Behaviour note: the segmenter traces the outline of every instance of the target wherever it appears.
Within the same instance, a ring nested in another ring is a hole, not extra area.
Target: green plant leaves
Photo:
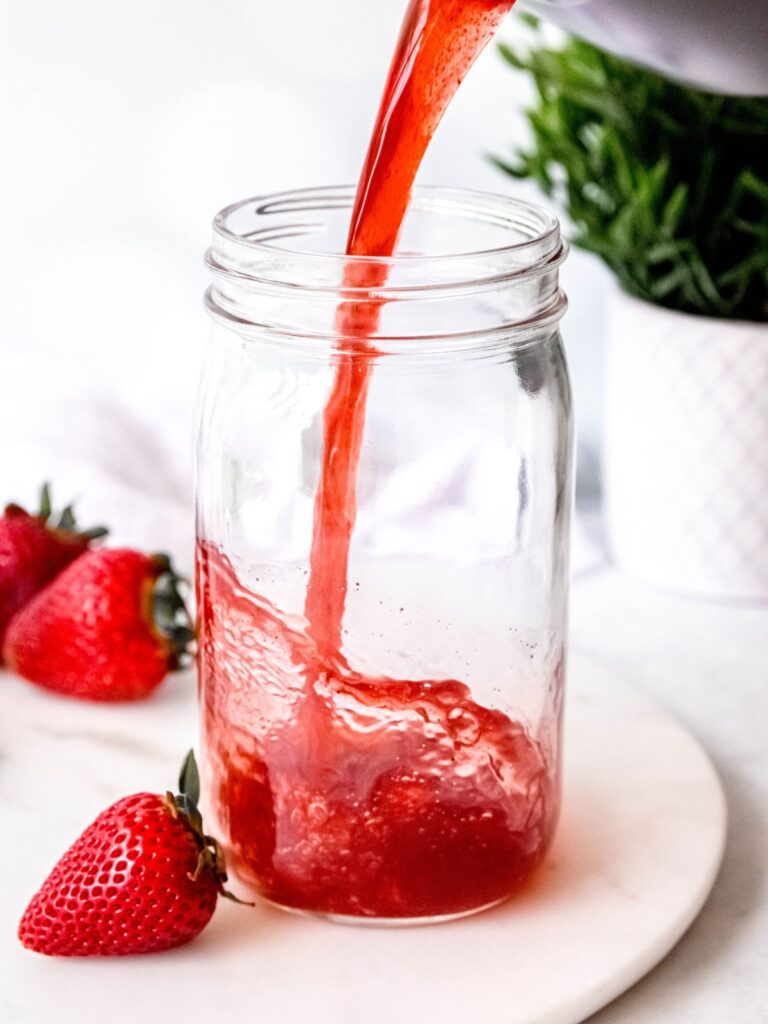
[[[674,83],[574,38],[559,48],[545,47],[534,34],[534,44],[528,49],[500,46],[501,57],[513,68],[533,76],[537,99],[526,113],[532,142],[506,158],[494,156],[493,163],[507,175],[535,180],[544,193],[561,201],[575,227],[574,243],[602,257],[627,290],[643,299],[684,311],[723,317],[768,321],[768,98],[720,97]]]

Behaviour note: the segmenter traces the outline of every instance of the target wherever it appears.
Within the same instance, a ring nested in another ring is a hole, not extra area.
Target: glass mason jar
[[[212,831],[222,840],[231,871],[254,892],[285,908],[352,920],[424,921],[456,917],[495,904],[520,887],[543,858],[557,821],[567,599],[572,430],[568,379],[558,326],[566,304],[557,279],[565,253],[556,219],[539,209],[505,197],[448,189],[416,188],[397,257],[353,259],[341,256],[354,190],[333,188],[278,194],[235,204],[217,215],[208,262],[214,278],[206,300],[214,325],[201,399],[198,472],[198,606],[204,800]]]

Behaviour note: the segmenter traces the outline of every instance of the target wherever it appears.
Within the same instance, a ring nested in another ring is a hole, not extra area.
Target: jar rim
[[[568,253],[556,217],[542,207],[508,196],[460,188],[417,186],[412,192],[398,252],[392,256],[349,256],[342,251],[355,196],[355,186],[328,186],[280,192],[244,200],[226,206],[213,220],[213,243],[205,258],[214,280],[205,296],[211,316],[244,335],[254,330],[261,336],[332,342],[337,347],[360,345],[356,330],[347,336],[336,315],[342,307],[350,313],[371,303],[383,310],[369,341],[396,348],[400,342],[430,341],[435,352],[439,346],[478,345],[514,333],[519,339],[557,324],[567,306],[558,282],[559,268]]]
[[[465,188],[416,184],[412,191],[409,210],[422,209],[432,212],[471,213],[510,231],[524,227],[531,231],[530,237],[501,245],[469,249],[445,253],[420,253],[399,252],[390,256],[349,255],[340,251],[329,252],[306,248],[293,248],[272,244],[271,237],[297,238],[314,225],[285,225],[282,229],[270,226],[245,233],[230,228],[230,221],[239,215],[251,213],[257,217],[270,217],[282,213],[289,215],[323,209],[352,208],[356,191],[354,184],[286,190],[252,197],[229,204],[217,213],[212,221],[214,244],[209,253],[217,253],[217,239],[236,246],[244,253],[261,253],[279,258],[311,261],[328,267],[371,266],[392,268],[422,265],[445,265],[478,258],[495,259],[513,254],[518,258],[530,255],[529,268],[534,271],[545,254],[551,259],[562,246],[559,221],[556,216],[541,206],[503,194]]]

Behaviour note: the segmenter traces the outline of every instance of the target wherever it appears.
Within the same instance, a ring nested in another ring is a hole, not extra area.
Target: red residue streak
[[[235,870],[265,896],[283,905],[326,913],[401,918],[459,913],[500,900],[520,885],[540,861],[551,838],[557,812],[556,787],[549,759],[520,723],[476,703],[464,683],[367,677],[352,669],[341,652],[349,550],[356,512],[355,482],[364,429],[367,388],[377,354],[368,341],[376,332],[379,310],[375,303],[347,301],[338,308],[337,327],[346,351],[338,353],[335,380],[325,409],[323,461],[315,508],[309,581],[303,622],[289,624],[285,615],[241,584],[228,560],[213,545],[200,544],[198,560],[201,674],[210,800]],[[394,57],[356,197],[347,250],[350,255],[387,256],[394,251],[413,181],[427,145],[455,90],[509,8],[512,0],[412,0]],[[386,270],[376,263],[348,267],[347,288],[374,288],[385,280]]]

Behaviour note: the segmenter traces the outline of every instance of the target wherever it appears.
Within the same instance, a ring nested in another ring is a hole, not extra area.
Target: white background
[[[206,277],[202,264],[212,213],[231,200],[277,188],[353,180],[358,171],[405,0],[248,0],[0,0],[0,413],[6,365],[35,358],[54,374],[57,389],[70,394],[60,367],[68,362],[70,378],[87,373],[127,391],[139,374],[149,394],[191,402],[207,323],[200,304]],[[766,943],[765,862],[766,835],[765,704],[766,627],[763,609],[730,608],[657,595],[606,569],[584,576],[573,588],[573,643],[672,707],[707,745],[724,780],[731,818],[731,833],[721,878],[711,901],[688,937],[654,974],[599,1017],[601,1024],[764,1024]],[[534,191],[498,175],[482,158],[525,136],[519,109],[529,90],[489,49],[469,77],[430,151],[421,180],[493,189],[533,197]],[[595,442],[599,416],[600,318],[606,276],[591,260],[573,254],[563,277],[572,305],[564,326],[583,441]],[[9,414],[20,439],[31,434],[39,409],[22,394]],[[2,498],[32,499],[5,463],[0,439]],[[50,449],[42,445],[34,458],[24,450],[14,466],[35,481]],[[143,505],[115,484],[108,497],[139,519]],[[98,437],[103,462],[119,463],[111,433]],[[48,794],[51,786],[41,757],[41,776],[28,781],[33,792]],[[7,800],[23,814],[37,815],[40,801],[26,807],[14,789]],[[58,446],[55,472],[69,473],[63,446]],[[67,786],[62,787],[63,814],[73,813]],[[513,17],[500,32],[507,39],[515,33]],[[54,423],[66,446],[68,423]],[[158,506],[149,504],[143,515],[154,520]],[[6,990],[20,981],[12,970]]]
[[[127,382],[140,373],[150,394],[193,397],[200,351],[208,330],[200,299],[207,279],[202,263],[212,215],[227,202],[275,189],[352,181],[356,179],[406,0],[294,0],[290,3],[259,0],[138,0],[125,4],[91,0],[0,0],[0,220],[3,236],[0,252],[0,353],[38,353],[46,363],[62,355],[85,372]],[[511,73],[490,47],[469,76],[440,130],[423,168],[421,181],[489,189],[538,199],[535,189],[502,176],[485,159],[489,152],[503,153],[526,132],[520,110],[531,89],[524,77]],[[563,278],[572,303],[565,327],[582,439],[594,444],[598,427],[602,269],[578,252],[572,256]],[[516,36],[521,29],[513,14],[500,31],[502,40]]]

